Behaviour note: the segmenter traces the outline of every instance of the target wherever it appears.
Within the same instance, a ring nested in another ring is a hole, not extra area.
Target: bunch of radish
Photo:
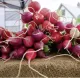
[[[50,53],[49,54],[50,50],[50,49],[55,48],[57,48],[56,52],[57,51],[61,51],[65,49],[69,50],[74,56],[74,52],[71,51],[71,47],[72,48],[77,45],[80,46],[80,25],[75,26],[71,23],[73,22],[65,24],[59,20],[59,17],[56,12],[53,11],[53,12],[49,10],[50,9],[43,7],[45,8],[41,8],[40,4],[36,1],[31,1],[28,6],[28,11],[21,14],[20,12],[22,21],[26,26],[26,27],[22,29],[22,30],[15,33],[15,35],[11,32],[4,28],[0,27],[0,48],[1,54],[0,52],[0,57],[4,59],[13,58],[21,59],[21,58],[25,52],[29,51],[32,52],[30,51],[35,51],[32,57],[32,59],[35,55],[35,59],[37,57],[46,57],[46,51],[45,53],[46,49],[45,46],[46,44],[48,48],[48,56]],[[28,59],[29,57],[27,58],[27,54],[28,56],[29,54],[30,53],[26,53],[26,57],[24,58],[26,58]],[[55,47],[51,47],[54,45],[56,44],[56,46]],[[40,51],[37,51],[38,50]],[[31,56],[31,53],[30,54]]]
[[[36,69],[31,68],[30,63],[30,61],[38,57],[41,58],[45,58],[50,55],[50,54],[55,52],[60,51],[60,52],[65,50],[66,49],[69,53],[74,55],[78,57],[80,57],[80,24],[76,26],[73,25],[72,22],[65,24],[59,20],[59,17],[56,12],[53,11],[53,12],[49,10],[50,9],[43,7],[45,8],[41,8],[40,4],[36,1],[31,1],[28,6],[28,11],[21,14],[21,18],[24,25],[25,24],[26,27],[22,29],[22,30],[15,33],[15,35],[11,32],[6,29],[5,29],[1,27],[0,28],[0,57],[5,60],[6,58],[7,60],[14,59],[20,59],[25,57],[28,61],[29,65],[30,68],[41,75],[40,73],[35,70]],[[42,75],[42,76],[46,77],[43,75]],[[19,76],[19,73],[18,74]]]

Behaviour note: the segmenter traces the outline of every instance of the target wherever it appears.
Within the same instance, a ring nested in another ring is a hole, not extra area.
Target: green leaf
[[[44,45],[44,49],[43,49],[45,53],[48,53],[50,50],[48,46],[49,45]]]
[[[28,27],[28,24],[26,24],[26,27]]]
[[[77,24],[80,23],[80,18],[77,18],[76,21]]]
[[[52,46],[53,42],[52,41],[48,41],[47,45],[50,46]]]

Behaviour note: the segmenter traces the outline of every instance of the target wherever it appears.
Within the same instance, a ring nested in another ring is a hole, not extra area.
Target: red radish
[[[71,42],[69,43],[70,40],[66,40],[63,42],[63,46],[65,49],[68,49],[72,47],[72,45]],[[69,44],[68,43],[69,43]]]
[[[60,42],[62,39],[62,35],[58,32],[54,32],[51,36],[52,40],[55,42]]]
[[[67,33],[70,33],[71,28],[75,27],[74,26],[72,23],[68,23],[65,28]]]
[[[13,51],[12,52],[10,56],[10,60],[12,58],[20,58],[18,56],[17,49],[16,49]]]
[[[31,60],[35,59],[37,55],[36,51],[33,49],[28,49],[27,52],[26,57],[25,55],[26,59]]]
[[[32,47],[34,43],[34,40],[32,36],[28,36],[24,38],[23,41],[24,45],[27,47]]]
[[[48,30],[46,31],[54,30],[54,25],[50,23],[50,22],[46,20],[46,21],[43,22],[42,26],[43,30]]]
[[[46,35],[44,35],[42,41],[44,44],[48,43],[49,39],[50,40],[48,36]]]
[[[14,49],[14,50],[19,48],[21,45],[17,45],[19,46],[12,46],[11,45],[12,49]]]
[[[35,12],[39,11],[41,6],[40,5],[37,1],[31,1],[31,2],[28,6],[28,10],[31,12],[35,13]]]
[[[55,29],[50,29],[49,32],[51,35],[56,32],[58,31],[54,28]]]
[[[70,34],[65,34],[63,37],[64,40],[70,40]]]
[[[44,47],[44,43],[42,42],[36,42],[34,45],[35,50],[36,49],[40,49]]]
[[[9,46],[3,45],[1,48],[2,55],[3,54],[9,54],[11,50]]]
[[[27,31],[27,35],[29,36],[33,35],[32,34],[36,29],[35,25],[31,24],[29,24],[29,27]]]
[[[12,52],[10,56],[10,60],[12,58],[16,58],[17,59],[22,57],[26,50],[27,49],[23,46],[19,47],[18,49],[16,49],[13,51]]]
[[[59,52],[63,47],[63,43],[59,43],[61,44],[58,44],[57,49],[58,47]]]
[[[27,24],[34,27],[38,25],[33,21],[31,21]]]
[[[13,36],[13,34],[9,31],[5,29],[2,34],[3,39],[8,39],[8,38]]]
[[[57,14],[54,12],[50,12],[47,14],[47,18],[52,24],[56,24],[59,18]]]
[[[26,50],[27,49],[23,46],[22,46],[18,48],[17,53],[19,58],[22,57]]]
[[[33,37],[35,41],[39,41],[43,38],[44,34],[42,31],[38,30],[37,30],[32,33],[32,37]]]
[[[76,28],[80,31],[80,24],[78,25],[77,26]]]
[[[70,46],[72,47],[68,49],[71,53],[72,52],[73,46]]]
[[[59,31],[64,31],[65,29],[65,28],[64,24],[60,21],[59,20],[56,24],[58,32]]]
[[[72,49],[72,53],[77,56],[80,57],[80,44],[73,46]]]
[[[33,21],[37,24],[42,24],[44,21],[44,16],[43,15],[39,13],[35,13],[33,17]]]
[[[28,12],[23,12],[25,13],[21,14],[21,18],[23,23],[27,23],[31,21],[32,19],[32,15],[33,17],[32,13]]]
[[[20,31],[16,32],[16,36],[21,37],[26,37],[27,31],[27,29],[25,28]]]
[[[4,54],[2,54],[2,59],[4,60],[8,59],[8,55]]]
[[[50,11],[50,10],[46,8],[42,8],[40,11],[40,13],[46,17],[47,13],[51,12]]]
[[[3,41],[1,37],[0,38],[0,45],[2,41]]]
[[[7,40],[5,41],[8,41],[10,45],[14,46],[18,46],[22,45],[22,38],[18,37],[11,37]]]
[[[45,58],[46,57],[43,51],[42,50],[37,52],[37,56],[41,58]]]

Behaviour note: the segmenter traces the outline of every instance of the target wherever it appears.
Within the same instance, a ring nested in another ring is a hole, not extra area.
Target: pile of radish
[[[42,8],[42,10],[40,5],[37,1],[32,1],[28,6],[28,10],[30,11],[26,12],[25,11],[22,15],[21,13],[22,22],[27,26],[20,31],[16,32],[16,33],[14,36],[12,32],[8,31],[8,30],[1,27],[0,28],[0,57],[5,60],[10,58],[21,59],[24,53],[28,51],[29,52],[30,50],[30,53],[26,53],[25,59],[29,59],[30,55],[33,54],[31,59],[33,59],[37,57],[44,58],[48,56],[52,53],[59,51],[60,51],[60,52],[65,50],[66,48],[69,52],[70,50],[70,53],[79,57],[80,53],[80,25],[75,26],[71,23],[73,22],[65,24],[59,20],[59,17],[56,12],[53,12],[51,11],[47,8]],[[34,51],[32,54],[31,51]],[[74,49],[75,48],[77,49]],[[40,51],[37,51],[38,50]]]
[[[66,53],[72,54],[73,56],[80,57],[80,24],[76,26],[73,25],[72,22],[65,24],[59,20],[59,17],[56,12],[52,11],[54,12],[51,11],[47,8],[42,8],[42,10],[40,4],[36,1],[31,1],[31,2],[28,6],[28,12],[23,12],[25,13],[21,14],[21,18],[23,23],[26,27],[22,29],[22,30],[15,33],[15,35],[13,35],[13,33],[9,31],[8,30],[1,27],[0,28],[0,57],[5,60],[12,59],[20,59],[25,57],[29,62],[34,59],[37,58],[45,58],[50,55],[50,54],[55,53],[57,54],[58,52],[61,53],[65,54]],[[29,67],[33,70],[30,66]]]

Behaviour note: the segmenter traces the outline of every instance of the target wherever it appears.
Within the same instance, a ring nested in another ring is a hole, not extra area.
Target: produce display
[[[23,59],[24,58],[28,60],[29,67],[33,70],[30,66],[30,61],[36,58],[49,58],[49,55],[58,54],[68,54],[74,56],[75,58],[78,57],[79,59],[80,55],[80,25],[74,26],[72,22],[65,24],[61,21],[60,22],[59,17],[56,12],[52,12],[47,8],[42,8],[42,10],[40,4],[36,1],[32,1],[28,6],[28,10],[30,11],[26,12],[25,12],[22,14],[21,15],[22,22],[27,26],[20,31],[16,32],[16,33],[14,36],[12,32],[8,31],[8,30],[1,27],[0,28],[0,57],[6,61],[10,60],[11,59],[21,59],[21,63]],[[35,69],[34,71],[36,72]],[[19,76],[19,73],[18,74]]]

